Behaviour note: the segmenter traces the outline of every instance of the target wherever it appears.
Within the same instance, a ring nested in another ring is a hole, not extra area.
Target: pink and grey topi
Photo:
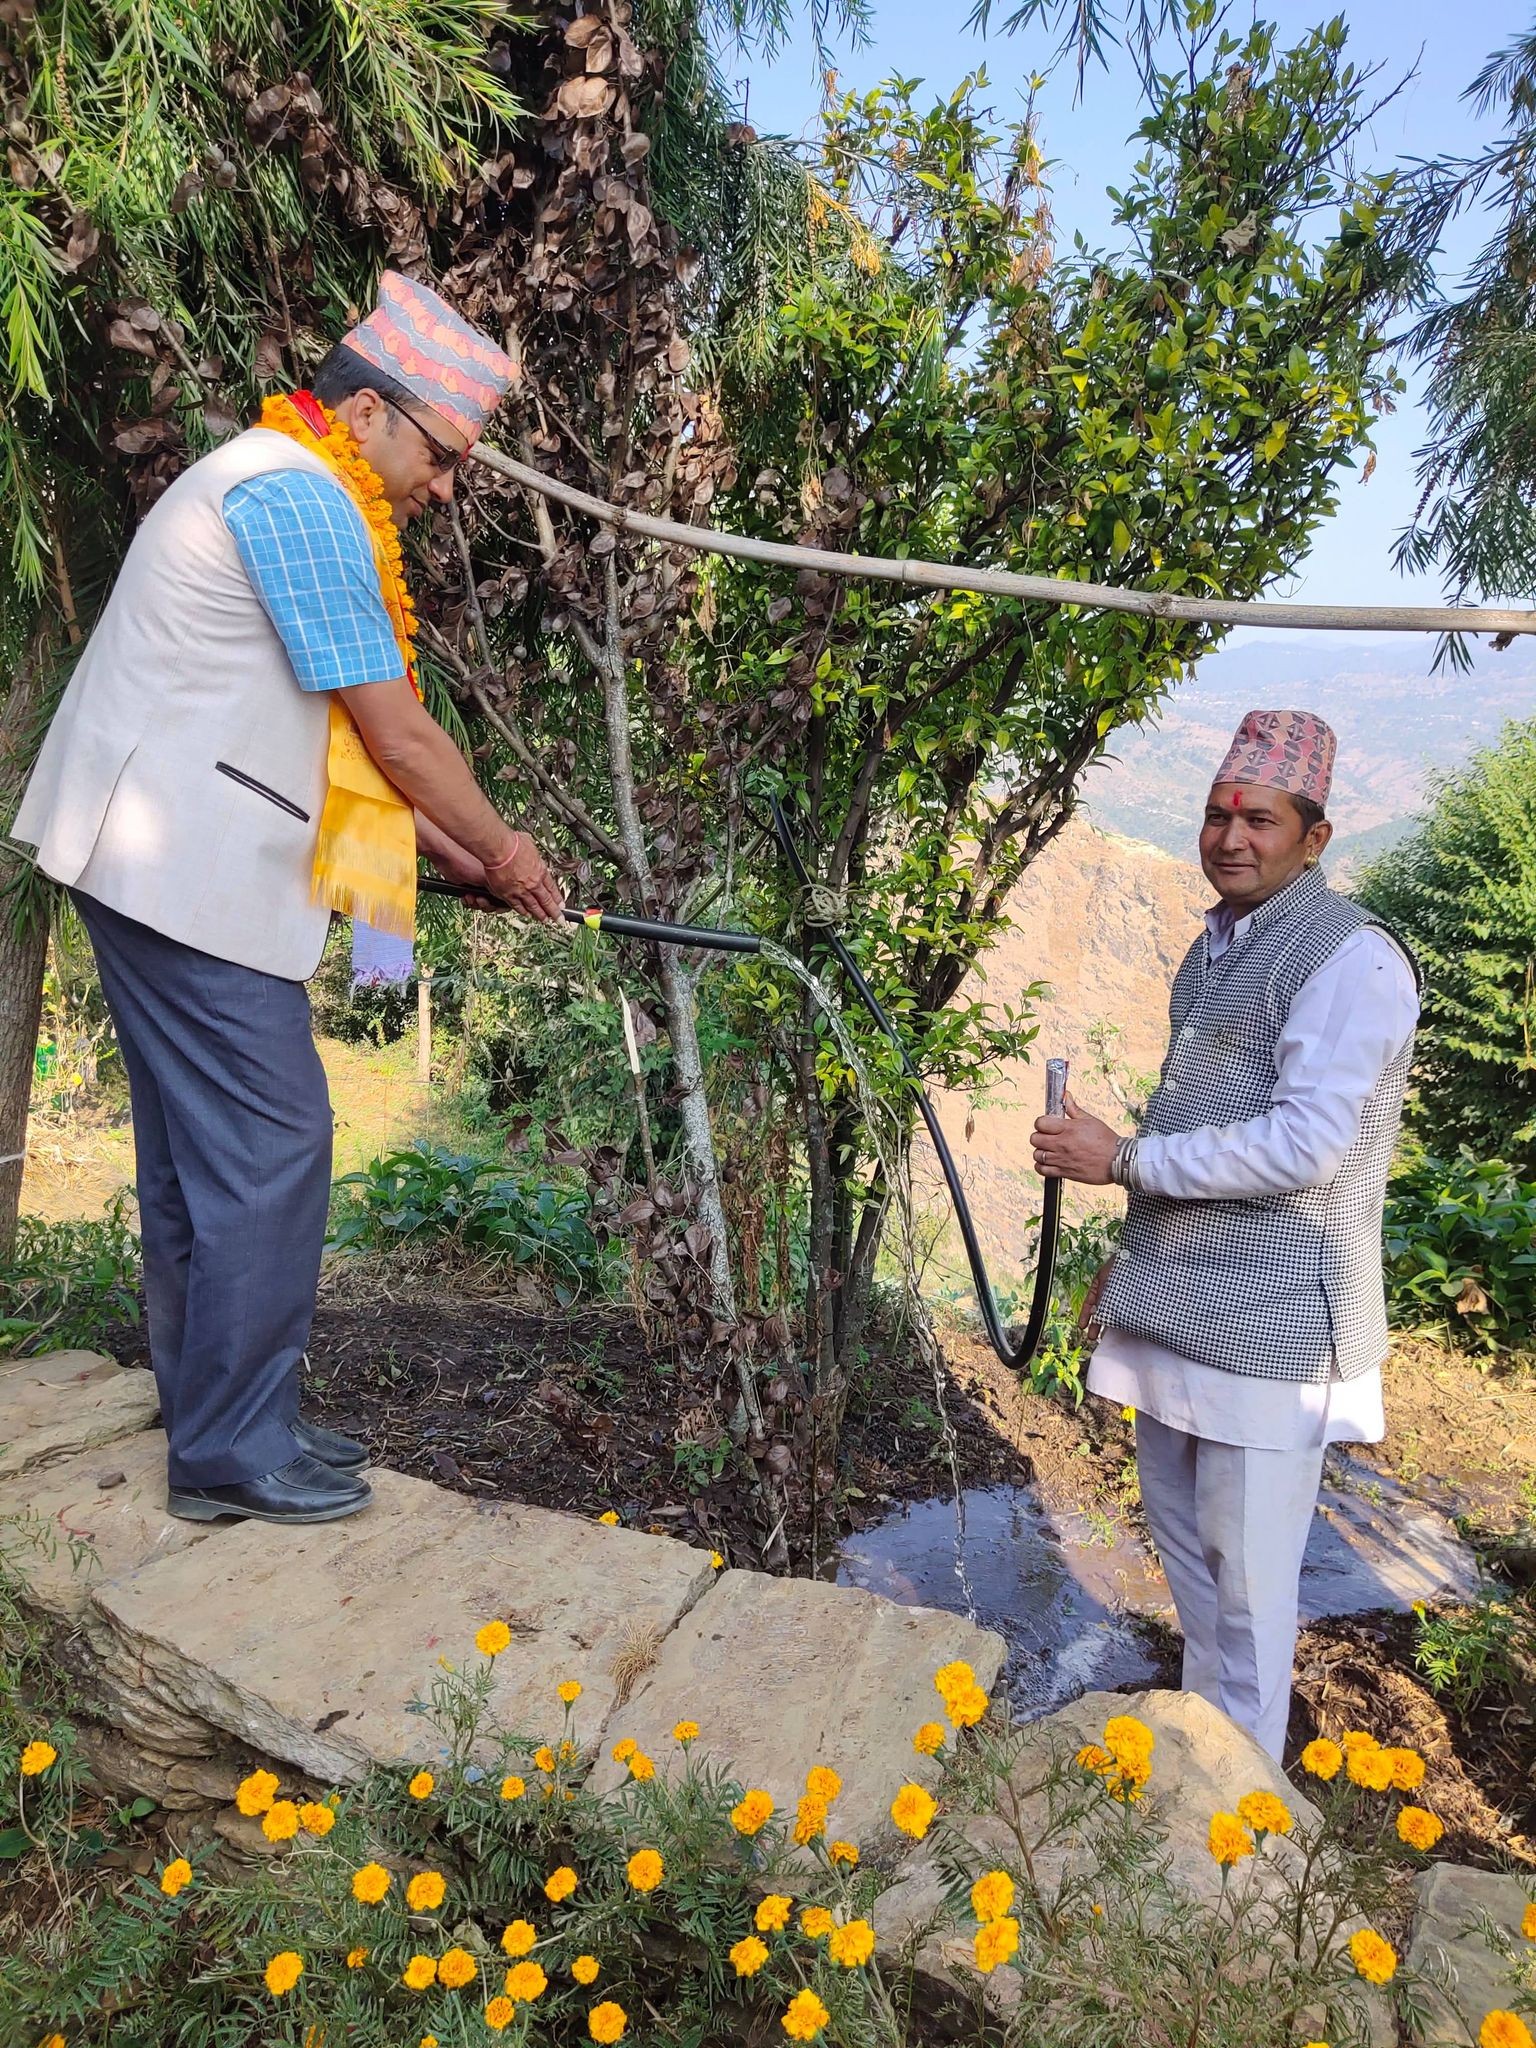
[[[518,374],[518,365],[491,340],[465,321],[435,291],[396,272],[388,271],[382,276],[377,309],[344,337],[344,345],[449,422],[473,445]]]
[[[1251,710],[1242,720],[1227,754],[1213,778],[1213,784],[1245,784],[1274,788],[1325,808],[1330,788],[1337,743],[1332,729],[1317,715],[1297,709]]]

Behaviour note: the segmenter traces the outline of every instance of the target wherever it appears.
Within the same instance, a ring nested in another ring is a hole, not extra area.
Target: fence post
[[[417,1079],[425,1087],[430,1087],[432,1056],[432,1020],[431,985],[433,969],[422,968],[418,982],[418,1030]]]

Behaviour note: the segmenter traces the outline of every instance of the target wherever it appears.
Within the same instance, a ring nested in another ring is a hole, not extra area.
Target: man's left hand
[[[1091,1185],[1109,1184],[1111,1163],[1122,1136],[1095,1116],[1081,1110],[1070,1093],[1065,1096],[1065,1114],[1059,1117],[1043,1116],[1036,1121],[1032,1137],[1036,1172]]]

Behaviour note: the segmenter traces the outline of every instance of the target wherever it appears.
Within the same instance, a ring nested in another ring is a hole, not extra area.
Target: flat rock
[[[1531,1946],[1520,1937],[1521,1916],[1532,1895],[1528,1886],[1514,1877],[1449,1863],[1435,1863],[1416,1877],[1416,1909],[1407,1957],[1409,1967],[1427,1978],[1422,1994],[1430,2020],[1424,2038],[1443,2048],[1470,2048],[1488,2011],[1514,2005],[1513,1964]]]
[[[866,1858],[878,1858],[904,1845],[887,1817],[891,1800],[907,1780],[936,1784],[938,1768],[912,1750],[916,1727],[943,1714],[931,1677],[939,1665],[964,1658],[990,1692],[1006,1655],[1002,1639],[944,1611],[901,1605],[851,1588],[729,1570],[665,1641],[653,1670],[638,1684],[628,1706],[611,1717],[608,1734],[634,1738],[663,1770],[680,1756],[671,1731],[680,1719],[694,1719],[702,1728],[694,1753],[710,1758],[743,1784],[771,1792],[779,1808],[793,1811],[811,1765],[825,1764],[839,1772],[845,1788],[832,1811],[831,1835],[857,1842]],[[598,1790],[614,1786],[625,1774],[605,1750],[592,1776]]]
[[[37,1358],[0,1361],[0,1480],[51,1464],[84,1450],[129,1436],[148,1427],[159,1410],[154,1377],[145,1370],[124,1370],[112,1359],[84,1351],[64,1351]]]
[[[191,1548],[212,1533],[211,1525],[187,1523],[171,1516],[166,1510],[166,1440],[162,1431],[145,1431],[124,1440],[98,1446],[0,1483],[0,1521],[18,1520],[18,1537],[7,1544],[8,1563],[25,1585],[30,1603],[46,1612],[69,1620],[79,1612],[91,1591],[160,1558]]]
[[[165,1558],[98,1590],[83,1617],[95,1656],[111,1680],[160,1712],[189,1717],[329,1783],[356,1781],[376,1762],[432,1761],[441,1740],[422,1710],[442,1661],[474,1662],[473,1635],[489,1619],[505,1620],[514,1642],[495,1662],[491,1717],[510,1732],[544,1736],[560,1728],[559,1682],[577,1678],[585,1689],[577,1726],[585,1736],[600,1727],[634,1667],[709,1587],[714,1574],[705,1554],[681,1544],[536,1508],[478,1503],[425,1482],[382,1470],[373,1475],[374,1505],[348,1520],[295,1529],[245,1522],[222,1532],[217,1541]]]

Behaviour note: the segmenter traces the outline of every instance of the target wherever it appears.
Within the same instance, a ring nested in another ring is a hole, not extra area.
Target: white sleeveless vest
[[[313,859],[327,783],[328,693],[302,691],[221,514],[226,492],[261,473],[287,468],[309,469],[341,489],[322,461],[283,435],[252,428],[190,466],[153,507],[130,546],[111,596],[74,673],[45,740],[10,836],[36,846],[42,871],[167,936],[225,960],[296,981],[314,973],[324,946],[331,913],[310,894]]]

